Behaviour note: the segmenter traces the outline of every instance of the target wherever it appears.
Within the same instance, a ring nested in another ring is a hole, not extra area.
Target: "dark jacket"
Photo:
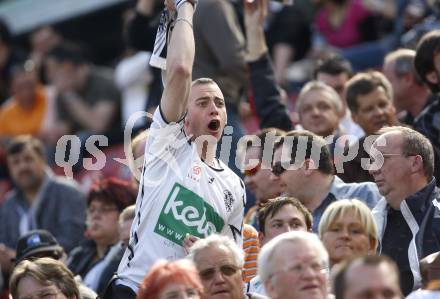
[[[80,275],[83,280],[89,271],[98,263],[105,260],[107,256],[110,252],[112,247],[109,248],[105,256],[101,259],[95,260],[97,254],[96,243],[91,240],[86,240],[79,246],[73,249],[68,258],[67,263],[68,268],[76,275]],[[116,248],[116,253],[109,257],[108,261],[100,276],[97,288],[95,290],[98,295],[102,297],[107,286],[113,276],[116,272],[125,250],[120,243],[113,246],[118,246],[121,248]]]
[[[438,183],[440,183],[440,94],[436,94],[438,95],[432,96],[436,99],[430,100],[430,104],[426,107],[414,121],[414,129],[416,130],[428,138],[432,144],[434,149],[434,155],[435,159],[434,168],[434,175]]]
[[[73,248],[78,245],[80,241],[84,239],[83,235],[84,233],[86,213],[86,205],[85,196],[74,182],[48,173],[45,179],[44,190],[40,190],[42,193],[35,210],[35,225],[34,229],[43,229],[51,232],[63,248],[68,252]],[[11,248],[16,248],[17,242],[20,235],[19,226],[21,215],[20,211],[28,210],[29,206],[22,192],[18,189],[14,189],[7,195],[6,200],[0,208],[0,242]]]
[[[440,251],[440,192],[436,185],[435,178],[429,183],[423,189],[403,200],[400,206],[401,212],[412,232],[412,239],[408,247],[408,257],[414,282],[413,291],[421,286],[421,276],[419,266],[419,260],[434,252]],[[386,228],[386,223],[389,206],[385,199],[381,199],[372,212],[378,229],[378,234],[379,246],[378,251],[381,252],[382,238]],[[388,231],[394,228],[387,228]]]

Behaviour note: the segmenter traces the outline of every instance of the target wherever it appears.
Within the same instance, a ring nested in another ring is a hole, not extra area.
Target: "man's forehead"
[[[249,146],[248,148],[247,146],[245,153],[247,158],[258,158],[260,156],[261,152],[261,147],[257,146]]]
[[[385,282],[391,282],[394,278],[397,286],[397,276],[391,274],[396,274],[387,263],[382,262],[382,263],[374,265],[355,263],[348,268],[346,275],[347,283],[351,280],[354,282],[359,280],[365,280],[365,282],[369,281],[371,284],[376,283],[385,284]]]
[[[276,220],[281,218],[281,213],[285,211],[290,208],[291,209],[293,208],[294,210],[287,215],[289,219],[293,218],[297,218],[299,212],[297,208],[292,204],[291,203],[287,203],[278,209],[273,215],[269,215],[269,220]]]
[[[284,145],[280,146],[279,146],[275,149],[274,154],[274,159],[279,160],[281,158],[282,152],[286,150]]]
[[[209,95],[214,95],[219,98],[224,99],[223,93],[222,92],[219,87],[216,83],[200,83],[192,86],[190,90],[190,99],[195,100],[206,95],[211,94]]]
[[[279,266],[284,267],[286,262],[294,263],[301,262],[307,262],[311,260],[320,259],[319,251],[313,246],[307,242],[302,240],[290,240],[292,241],[287,241],[281,244],[275,249],[274,256],[278,260]],[[282,251],[289,252],[289,255],[283,254],[281,255]]]
[[[225,264],[234,263],[234,259],[233,254],[227,247],[222,245],[218,246],[210,246],[202,250],[196,254],[194,260],[197,268],[206,268],[212,266],[216,266]]]
[[[393,148],[400,147],[402,142],[402,137],[400,132],[398,131],[391,131],[383,134],[378,137],[374,142],[375,146],[379,148]]]
[[[317,75],[317,79],[327,84],[328,85],[332,86],[332,84],[339,83],[344,83],[349,80],[349,76],[347,73],[343,72],[336,74],[332,74],[323,72],[319,72]]]

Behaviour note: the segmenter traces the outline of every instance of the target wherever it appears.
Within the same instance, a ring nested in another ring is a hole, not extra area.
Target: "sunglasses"
[[[283,167],[283,166],[281,161],[277,161],[279,162],[275,162],[272,166],[272,171],[273,175],[274,175],[278,177],[279,176],[287,170]]]
[[[254,168],[248,169],[243,170],[243,173],[245,177],[247,177],[254,176],[261,168],[261,163],[258,163]]]
[[[216,272],[218,271],[223,275],[228,276],[232,276],[240,269],[235,266],[231,265],[224,265],[217,268],[210,268],[203,270],[199,272],[199,275],[202,280],[210,280],[214,278]]]

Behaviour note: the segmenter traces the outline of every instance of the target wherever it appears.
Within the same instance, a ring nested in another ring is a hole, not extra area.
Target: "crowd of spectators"
[[[110,65],[95,65],[84,44],[69,40],[51,25],[35,28],[28,36],[30,49],[19,48],[4,21],[0,21],[0,298],[129,298],[152,299],[175,298],[285,299],[308,298],[440,298],[440,84],[440,6],[436,0],[297,0],[293,6],[284,1],[258,0],[165,0],[142,0],[122,15],[127,50]],[[207,132],[217,138],[214,148],[208,139],[198,144],[206,109],[211,109]],[[182,186],[169,171],[188,166],[182,178],[190,183]],[[191,100],[197,91],[205,96]],[[173,184],[173,193],[163,189]],[[177,134],[173,121],[181,125]],[[172,221],[164,216],[173,213]],[[199,209],[194,200],[202,202]]]

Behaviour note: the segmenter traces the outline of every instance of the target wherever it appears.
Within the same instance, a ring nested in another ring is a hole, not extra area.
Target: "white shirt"
[[[233,238],[241,248],[242,242],[242,225],[245,201],[244,185],[240,178],[229,169],[226,165],[219,161],[221,169],[214,169],[203,162],[198,155],[196,145],[188,140],[183,130],[183,122],[175,124],[167,124],[163,118],[158,107],[154,115],[147,144],[144,165],[139,192],[136,205],[136,215],[131,228],[131,236],[128,248],[125,253],[119,266],[117,284],[122,284],[128,286],[137,292],[138,287],[153,264],[159,259],[176,260],[184,257],[185,253],[182,242],[187,233],[202,238],[214,233],[219,233]]]
[[[265,296],[267,296],[267,294],[264,285],[261,281],[259,275],[258,275],[251,279],[251,280],[248,284],[248,292],[257,294]]]

